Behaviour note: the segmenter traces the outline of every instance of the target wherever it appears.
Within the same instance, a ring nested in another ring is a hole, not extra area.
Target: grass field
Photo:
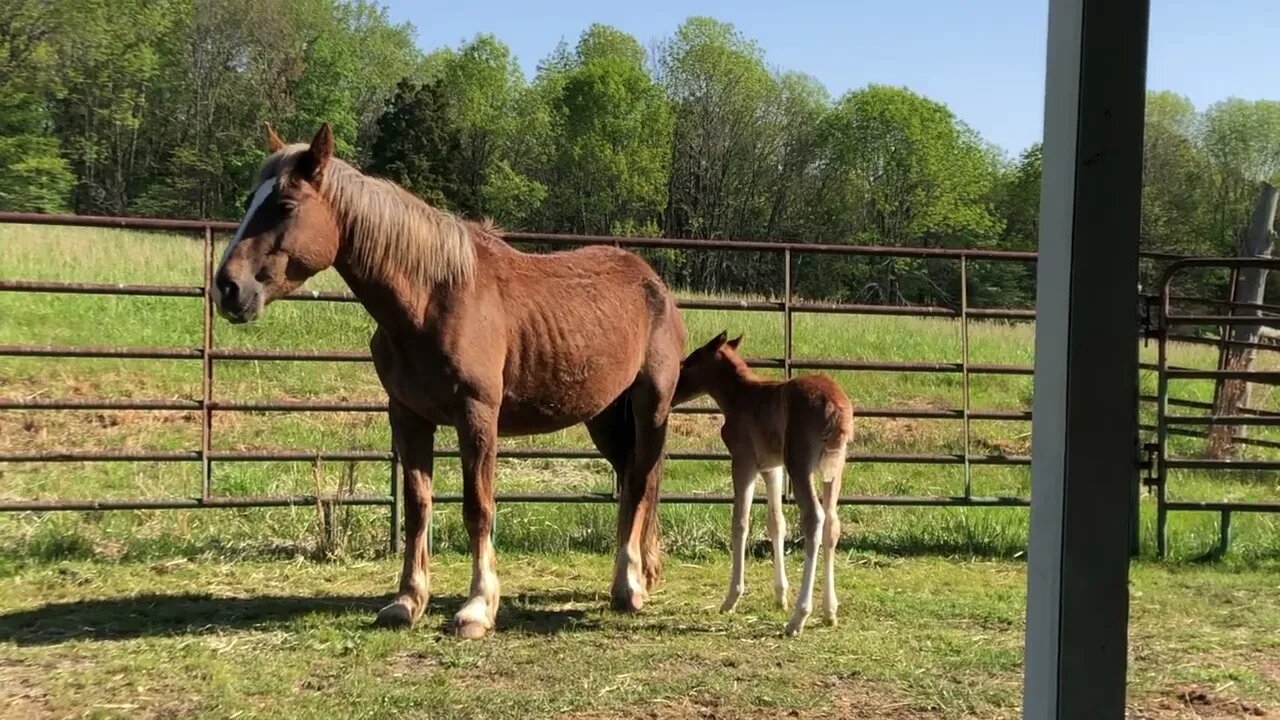
[[[386,508],[342,508],[326,533],[314,508],[23,514],[0,519],[0,716],[314,716],[339,702],[359,716],[624,716],[633,702],[661,716],[774,716],[770,709],[870,717],[1015,717],[1020,665],[1025,509],[843,508],[842,623],[787,644],[774,637],[783,620],[758,591],[735,618],[714,614],[725,579],[728,507],[665,505],[661,511],[670,575],[648,613],[632,620],[601,613],[613,532],[612,506],[506,505],[498,508],[496,539],[507,597],[500,636],[480,644],[445,643],[434,630],[466,585],[465,538],[456,506],[436,509],[437,601],[426,628],[402,635],[368,631],[365,623],[393,582],[397,564],[383,556],[388,525]],[[1280,527],[1267,515],[1237,515],[1231,553],[1205,564],[1218,535],[1213,514],[1176,513],[1171,524],[1172,559],[1135,563],[1133,673],[1135,713],[1159,717],[1233,716],[1280,700],[1276,588]],[[201,280],[200,243],[168,235],[0,225],[0,278],[195,285]],[[0,342],[192,347],[200,344],[200,299],[0,294]],[[0,359],[0,397],[198,399],[199,361]],[[200,443],[199,417],[191,412],[0,412],[0,450],[193,449]],[[959,361],[960,328],[952,321],[808,314],[795,317],[794,355],[885,360]],[[200,469],[193,463],[0,465],[0,497],[65,498],[188,496],[199,494]],[[214,449],[388,449],[388,431],[380,413],[217,413]],[[367,363],[218,362],[215,399],[384,399]],[[357,305],[275,303],[259,324],[215,327],[220,347],[363,350],[372,326]],[[216,463],[213,488],[224,495],[386,492],[384,463]],[[837,373],[857,406],[960,407],[963,389],[958,374]],[[844,483],[848,494],[953,495],[964,489],[959,466],[851,464]],[[964,434],[956,420],[863,420],[856,450],[870,452],[961,452]],[[605,490],[612,484],[605,464],[595,461],[502,460],[498,491]],[[777,313],[686,311],[691,345],[723,329],[746,332],[748,355],[781,356],[782,323]],[[1280,500],[1275,473],[1185,474],[1173,476],[1171,495],[1187,499]],[[1033,327],[1024,323],[974,323],[969,331],[972,363],[1031,364]],[[1030,377],[978,375],[972,379],[972,408],[1018,410],[1030,407]],[[663,488],[670,492],[729,491],[724,463],[671,461]],[[974,422],[971,453],[1025,454],[1031,429],[1025,422]],[[1027,495],[1026,468],[974,467],[971,481],[977,495]],[[716,418],[677,415],[669,447],[718,449]],[[583,429],[504,441],[503,447],[591,447]],[[1175,347],[1178,365],[1212,367],[1213,349]],[[459,491],[457,463],[441,460],[436,490]],[[1143,497],[1144,556],[1153,554],[1154,503]],[[1174,391],[1181,398],[1208,400],[1212,384],[1186,381]],[[767,587],[767,562],[750,566],[755,588]],[[1195,454],[1199,440],[1178,438],[1178,453]],[[1280,405],[1259,387],[1253,405]],[[331,274],[310,286],[340,288]],[[1143,374],[1144,392],[1154,392],[1154,377]]]

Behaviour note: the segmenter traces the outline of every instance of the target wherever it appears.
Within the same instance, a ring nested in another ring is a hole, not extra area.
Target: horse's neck
[[[433,296],[432,288],[416,286],[405,277],[389,274],[382,276],[370,276],[353,268],[349,263],[340,260],[334,266],[353,293],[380,328],[392,333],[409,332],[420,329],[426,320]]]

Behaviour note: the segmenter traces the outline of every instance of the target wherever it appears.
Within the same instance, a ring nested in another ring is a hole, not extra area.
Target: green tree
[[[665,203],[671,140],[671,114],[663,92],[644,68],[644,51],[634,38],[607,26],[595,25],[584,32],[570,66],[558,69],[558,97],[553,99],[557,171],[549,200],[557,229],[600,234],[655,224]]]
[[[55,133],[49,107],[59,88],[53,70],[53,49],[50,39],[56,30],[53,4],[28,0],[19,0],[7,4],[4,13],[0,14],[0,210],[51,212],[65,210],[74,179],[69,165],[62,156],[59,140]]]
[[[376,123],[376,137],[370,155],[370,170],[392,180],[436,206],[447,209],[452,207],[450,199],[456,192],[455,170],[460,149],[457,130],[451,126],[445,98],[437,82],[417,83],[405,78],[400,84],[389,106]]]

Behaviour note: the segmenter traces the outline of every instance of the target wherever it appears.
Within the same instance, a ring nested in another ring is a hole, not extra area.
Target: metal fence
[[[1147,482],[1157,497],[1157,555],[1164,557],[1168,549],[1168,516],[1171,511],[1203,511],[1220,513],[1218,553],[1226,552],[1230,541],[1232,512],[1280,512],[1280,502],[1266,501],[1251,502],[1172,500],[1168,497],[1171,470],[1280,471],[1280,461],[1274,460],[1176,456],[1168,441],[1172,435],[1206,437],[1213,426],[1242,427],[1280,427],[1280,412],[1244,406],[1229,414],[1219,414],[1214,404],[1171,397],[1170,383],[1185,380],[1241,380],[1253,383],[1280,385],[1280,371],[1225,367],[1225,350],[1231,346],[1274,352],[1279,348],[1275,344],[1233,339],[1231,330],[1238,326],[1280,327],[1280,305],[1237,301],[1235,295],[1240,270],[1248,268],[1280,270],[1280,258],[1192,258],[1175,261],[1165,269],[1159,284],[1158,304],[1149,313],[1148,336],[1157,339],[1157,408],[1154,459]],[[1180,295],[1173,293],[1174,281],[1180,276],[1197,269],[1226,269],[1230,274],[1226,299]],[[1219,349],[1219,360],[1216,369],[1189,368],[1171,365],[1168,358],[1170,342],[1210,345]],[[1280,442],[1233,435],[1232,446],[1280,449]],[[1226,309],[1227,314],[1176,312],[1173,305],[1178,300],[1183,305]],[[1217,327],[1217,338],[1188,332],[1188,328]],[[1170,406],[1202,411],[1194,414],[1170,412]]]
[[[975,363],[970,361],[969,328],[971,320],[1033,320],[1033,309],[970,307],[967,286],[972,261],[1035,263],[1036,253],[983,250],[862,246],[777,242],[661,239],[509,232],[505,238],[514,244],[535,243],[557,247],[606,244],[627,248],[664,248],[705,251],[745,251],[783,255],[780,301],[683,299],[678,304],[685,309],[757,311],[782,314],[783,356],[750,358],[752,367],[782,369],[786,375],[806,370],[960,374],[963,402],[955,408],[886,407],[857,409],[858,417],[953,420],[963,424],[963,453],[851,453],[849,460],[858,463],[902,463],[963,466],[964,486],[960,494],[925,496],[842,496],[840,502],[847,505],[952,506],[1027,506],[1029,498],[974,494],[971,469],[975,466],[1026,466],[1031,460],[1025,455],[972,454],[970,421],[1030,421],[1030,411],[970,408],[970,378],[976,375],[1032,375],[1032,366]],[[214,413],[315,411],[326,412],[376,412],[386,410],[383,403],[310,401],[251,402],[214,399],[214,364],[251,360],[333,362],[370,362],[367,352],[323,350],[257,350],[216,348],[214,315],[208,292],[215,268],[214,234],[234,232],[235,223],[154,219],[0,213],[0,222],[165,231],[196,234],[203,239],[203,286],[131,285],[0,279],[0,292],[61,293],[163,297],[203,297],[203,340],[199,347],[60,346],[15,344],[0,345],[0,357],[161,359],[202,363],[201,397],[180,400],[0,398],[0,410],[104,410],[199,411],[201,419],[200,447],[186,450],[157,452],[73,451],[0,452],[0,463],[63,462],[199,462],[203,472],[200,496],[87,500],[41,499],[0,501],[0,511],[255,507],[348,504],[391,506],[391,547],[398,543],[399,479],[394,451],[291,452],[281,451],[214,451],[213,422]],[[809,254],[942,260],[959,264],[956,306],[900,306],[800,301],[792,290],[792,259],[798,254]],[[932,361],[881,361],[793,356],[793,319],[801,313],[834,313],[956,319],[960,325],[960,358]],[[384,495],[229,496],[216,493],[215,464],[254,461],[388,462],[388,492]],[[616,493],[510,493],[498,495],[498,502],[608,503],[616,500]],[[595,450],[511,449],[499,452],[505,458],[597,458]],[[304,302],[356,302],[349,293],[298,291],[283,299]],[[728,503],[729,494],[663,494],[664,503]],[[727,460],[726,452],[668,451],[671,460]],[[715,413],[714,407],[680,407],[681,413]],[[460,494],[440,494],[434,502],[460,502]],[[457,457],[456,448],[436,451],[437,457]],[[1167,261],[1173,257],[1147,253],[1146,260]]]

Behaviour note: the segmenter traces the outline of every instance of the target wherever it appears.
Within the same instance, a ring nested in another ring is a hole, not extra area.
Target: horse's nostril
[[[217,279],[217,286],[220,292],[224,304],[235,304],[238,300],[238,284],[229,278],[224,276]]]

